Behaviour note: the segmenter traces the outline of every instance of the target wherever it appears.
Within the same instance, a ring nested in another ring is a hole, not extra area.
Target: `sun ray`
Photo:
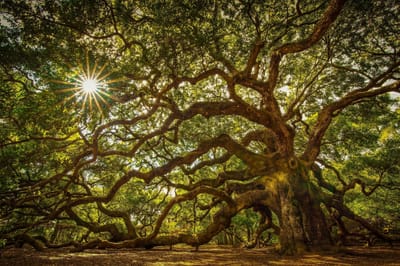
[[[108,64],[104,64],[96,74],[93,78],[98,80],[101,81],[105,78],[99,78],[99,77],[103,72],[105,68],[107,65]]]
[[[89,78],[92,79],[98,79],[94,76],[96,75],[96,71],[98,64],[97,59],[94,64],[92,73],[90,73]]]
[[[67,102],[72,99],[79,96],[80,93],[81,95],[81,92],[79,91],[77,92],[76,92],[72,95],[65,99],[64,98],[64,102]]]
[[[87,104],[88,94],[86,94],[85,93],[84,98],[82,102],[83,103],[82,106],[82,110],[86,109],[84,108]]]
[[[78,63],[79,73],[80,71],[80,76],[87,74],[86,73],[85,68],[82,63]]]
[[[65,92],[76,91],[80,90],[80,87],[75,87],[71,88],[68,88],[59,90],[58,92]]]
[[[126,78],[117,78],[115,79],[110,80],[103,82],[106,84],[114,83],[126,80]]]
[[[99,110],[100,110],[102,117],[103,115],[103,110],[100,105],[97,99],[98,98],[94,98],[95,103],[98,109]],[[105,100],[100,97],[101,100],[104,101],[105,101]]]
[[[92,107],[93,97],[89,97],[89,110],[92,111]]]
[[[108,98],[115,100],[117,99],[117,98],[106,92],[100,91],[98,93],[100,97],[99,98],[103,100],[105,99],[100,95],[103,95]]]
[[[110,105],[104,98],[100,96],[101,97],[98,97],[99,100],[107,106],[111,106]],[[107,96],[107,97],[112,99],[115,100],[116,100],[115,97],[111,97],[111,95],[103,93],[102,94]],[[95,98],[96,100],[98,99],[96,98]]]
[[[89,74],[90,76],[90,69],[89,58],[87,54],[86,56],[86,61],[87,73],[86,71],[87,77],[86,75],[87,79]]]
[[[71,82],[60,80],[56,80],[50,79],[52,80],[47,80],[50,82],[60,84],[66,85],[70,85],[71,83]]]
[[[107,73],[102,76],[98,78],[96,79],[100,81],[101,81],[105,79],[112,74],[110,73],[112,72],[109,72]]]

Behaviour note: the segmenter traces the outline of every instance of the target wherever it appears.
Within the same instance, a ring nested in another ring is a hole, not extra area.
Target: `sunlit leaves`
[[[110,232],[92,228],[94,224],[114,225],[122,235],[132,226],[143,237],[148,236],[157,225],[163,234],[181,232],[196,234],[207,226],[222,206],[229,206],[228,194],[235,199],[240,195],[227,190],[227,182],[248,179],[250,164],[264,165],[264,161],[300,156],[309,140],[314,126],[322,123],[321,108],[335,108],[335,102],[362,88],[386,71],[370,88],[374,89],[398,79],[396,69],[398,44],[397,9],[392,1],[368,1],[348,3],[343,13],[318,42],[302,52],[283,55],[276,70],[271,63],[279,46],[307,39],[328,5],[328,1],[224,1],[93,1],[52,1],[30,3],[7,1],[7,18],[15,20],[15,29],[7,28],[0,36],[4,62],[1,66],[1,161],[2,191],[23,189],[21,206],[40,206],[36,209],[28,207],[24,212],[44,221],[53,220],[93,231],[89,237],[107,238]],[[381,180],[383,188],[397,188],[399,127],[398,100],[391,96],[353,101],[325,117],[332,124],[322,142],[322,148],[318,158],[336,167],[345,183],[359,177],[369,188]],[[258,128],[269,133],[274,148],[280,144],[276,157],[268,157],[266,138],[245,142],[243,138]],[[258,217],[254,212],[242,211],[232,222],[253,231]],[[326,166],[323,170],[327,180],[340,188],[343,184]],[[257,155],[254,160],[243,160],[244,146]],[[198,187],[213,189],[221,194],[205,193],[195,194]],[[259,54],[252,54],[254,43],[262,43]],[[240,148],[225,147],[221,140],[229,140]],[[360,187],[356,185],[354,197],[345,198],[350,202],[360,194]],[[284,161],[264,171],[278,171]],[[273,69],[278,74],[276,86],[271,80]],[[82,90],[90,79],[92,91]],[[255,64],[246,69],[251,55]],[[395,196],[381,192],[378,198]],[[354,207],[368,205],[353,201]],[[296,135],[292,146],[291,134]],[[110,91],[113,81],[117,86]]]

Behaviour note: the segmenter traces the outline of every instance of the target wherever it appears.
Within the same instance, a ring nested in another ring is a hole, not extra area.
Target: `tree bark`
[[[324,214],[321,208],[321,201],[316,188],[311,182],[309,178],[309,171],[301,162],[296,159],[290,159],[296,161],[289,162],[288,167],[275,174],[275,179],[278,181],[276,185],[278,209],[277,213],[280,223],[280,234],[279,232],[280,245],[279,249],[282,254],[292,255],[312,250],[319,249],[332,245],[331,236],[325,218]]]

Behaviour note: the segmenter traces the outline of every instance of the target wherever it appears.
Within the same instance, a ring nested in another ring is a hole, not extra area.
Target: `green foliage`
[[[368,192],[380,184],[368,198],[358,184],[345,194],[345,201],[357,214],[394,220],[400,209],[392,203],[398,201],[400,161],[400,108],[398,88],[386,89],[399,81],[399,8],[394,1],[349,1],[326,32],[314,30],[330,5],[327,1],[113,1],[6,1],[0,3],[0,224],[7,239],[26,232],[47,236],[54,244],[74,240],[83,242],[98,238],[117,240],[150,236],[157,229],[162,235],[199,235],[203,232],[212,232],[214,221],[231,207],[238,212],[231,220],[231,227],[223,232],[251,242],[260,215],[248,209],[232,207],[241,196],[239,192],[228,189],[231,181],[243,185],[283,169],[282,162],[294,158],[306,158],[308,144],[319,151],[309,164],[320,163],[323,167],[323,179],[340,189],[358,178]],[[104,80],[105,86],[95,94],[81,94],[79,79],[84,74]],[[335,109],[324,121],[321,112]],[[280,193],[263,189],[275,198]],[[306,43],[305,49],[292,48]],[[273,205],[275,213],[281,208]],[[250,169],[257,164],[260,169]]]

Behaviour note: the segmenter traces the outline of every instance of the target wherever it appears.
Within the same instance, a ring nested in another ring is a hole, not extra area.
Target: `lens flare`
[[[82,88],[85,93],[93,93],[97,91],[97,80],[93,79],[87,79],[82,81]]]
[[[59,90],[58,92],[72,92],[74,93],[62,101],[66,102],[71,100],[74,98],[82,104],[82,111],[88,107],[91,112],[96,107],[100,112],[103,117],[103,108],[110,105],[107,99],[111,99],[117,101],[117,99],[110,94],[111,88],[108,86],[112,83],[118,82],[124,79],[108,79],[112,72],[105,72],[106,64],[99,66],[97,62],[91,65],[87,56],[85,68],[81,63],[78,67],[71,67],[71,69],[77,69],[78,74],[69,81],[52,80],[52,82],[60,84],[68,85],[68,88]]]

